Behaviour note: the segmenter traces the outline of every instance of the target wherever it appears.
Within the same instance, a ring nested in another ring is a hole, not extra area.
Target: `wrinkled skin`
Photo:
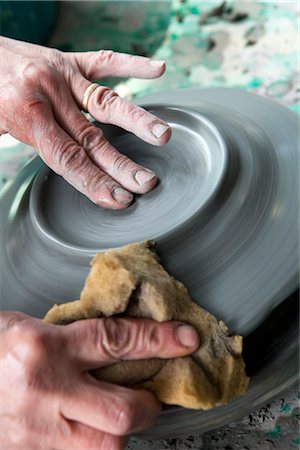
[[[95,380],[88,371],[122,359],[139,359],[155,357],[169,358],[186,355],[198,349],[199,340],[195,330],[175,323],[158,324],[149,320],[120,319],[91,319],[64,326],[50,325],[21,313],[7,312],[0,314],[0,449],[41,450],[82,449],[117,450],[125,447],[129,435],[151,426],[159,414],[160,406],[154,395],[144,390],[134,390]],[[108,76],[133,76],[143,78],[155,78],[161,76],[165,69],[164,62],[106,51],[79,53],[65,53],[52,49],[0,37],[0,134],[7,133],[34,147],[45,163],[91,200],[102,207],[117,209],[127,208],[133,198],[132,193],[146,193],[154,187],[157,180],[155,175],[117,152],[106,140],[101,131],[93,126],[80,111],[84,92],[93,80]],[[118,125],[154,145],[162,145],[170,139],[171,131],[168,125],[148,112],[123,100],[107,87],[101,86],[92,93],[88,105],[89,113],[100,122]]]
[[[0,134],[9,133],[14,137],[33,146],[47,165],[95,203],[103,207],[117,209],[126,208],[132,201],[134,193],[142,194],[151,190],[157,182],[155,174],[121,155],[105,138],[102,132],[90,123],[80,111],[85,90],[93,80],[109,76],[156,78],[162,75],[165,70],[164,62],[142,57],[101,50],[96,52],[66,53],[53,49],[0,37]],[[122,99],[108,87],[100,86],[91,95],[88,102],[89,113],[100,122],[114,124],[134,133],[142,139],[154,145],[166,144],[171,135],[171,129],[167,124],[145,110]]]
[[[0,371],[1,375],[0,392],[0,449],[25,449],[36,450],[81,449],[116,450],[124,448],[130,434],[143,430],[152,425],[160,412],[160,404],[152,393],[145,390],[135,390],[96,380],[90,375],[89,370],[102,367],[122,359],[142,359],[154,357],[169,358],[186,355],[196,350],[199,345],[199,339],[195,329],[177,322],[167,322],[160,324],[150,320],[114,318],[83,320],[64,326],[46,324],[39,320],[20,313],[6,312],[0,314]]]

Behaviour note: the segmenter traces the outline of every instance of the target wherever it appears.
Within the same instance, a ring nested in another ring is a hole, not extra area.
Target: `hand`
[[[123,54],[102,50],[96,52],[68,53],[6,38],[0,37],[1,53],[0,80],[0,135],[7,132],[16,138],[34,147],[47,165],[95,203],[107,208],[119,209],[126,208],[133,199],[132,193],[143,194],[152,189],[157,181],[155,174],[122,155],[106,140],[101,131],[90,123],[80,111],[84,93],[93,80],[108,76],[156,78],[162,75],[165,70],[164,62],[142,57]],[[122,99],[108,87],[100,86],[90,96],[88,106],[90,114],[100,122],[114,124],[134,133],[142,139],[154,145],[162,145],[170,139],[171,128],[164,122],[143,109]]]
[[[130,434],[145,429],[153,424],[160,411],[159,403],[153,394],[145,390],[135,390],[96,380],[90,375],[89,370],[102,367],[122,359],[143,359],[155,357],[168,358],[186,355],[196,350],[199,344],[198,335],[193,328],[174,322],[167,322],[160,324],[150,320],[113,318],[84,320],[63,326],[45,324],[41,321],[21,313],[1,313],[0,318],[0,370],[1,374],[0,395],[0,448],[13,449],[47,450],[60,449],[83,449],[116,450],[124,448]],[[188,341],[190,346],[183,345]]]

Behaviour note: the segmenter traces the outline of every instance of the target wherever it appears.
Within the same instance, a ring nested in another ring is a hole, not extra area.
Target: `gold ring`
[[[82,110],[86,112],[88,112],[88,103],[91,95],[100,85],[96,83],[91,83],[87,88],[84,93],[83,95],[82,106]]]

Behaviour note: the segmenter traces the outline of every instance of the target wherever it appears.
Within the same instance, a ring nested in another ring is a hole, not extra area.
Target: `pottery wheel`
[[[245,336],[245,358],[252,380],[248,395],[236,399],[226,406],[205,412],[191,411],[173,407],[164,410],[158,423],[145,435],[152,438],[202,431],[219,426],[244,414],[291,385],[297,377],[297,324],[294,293],[298,285],[297,204],[298,186],[297,149],[299,120],[296,115],[280,105],[255,95],[232,89],[192,89],[166,92],[141,99],[137,102],[170,123],[174,132],[168,145],[157,148],[145,143],[131,134],[112,126],[101,126],[108,139],[121,152],[155,172],[159,178],[159,184],[152,192],[135,198],[133,205],[122,211],[105,210],[95,205],[49,169],[37,158],[26,165],[11,184],[1,193],[1,260],[2,309],[22,311],[41,318],[52,305],[78,298],[89,268],[89,261],[96,252],[147,239],[154,240],[165,268],[187,286],[194,300],[228,324],[231,330]]]

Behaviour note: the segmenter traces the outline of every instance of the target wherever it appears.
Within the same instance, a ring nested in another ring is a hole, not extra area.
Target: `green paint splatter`
[[[300,438],[298,437],[294,439],[293,438],[292,443],[293,443],[297,445],[300,445]]]
[[[283,403],[280,408],[279,411],[279,412],[284,413],[288,413],[291,409],[291,405],[288,403]]]
[[[270,432],[266,433],[267,436],[272,439],[276,438],[277,436],[281,431],[281,427],[278,425],[274,427]]]
[[[200,13],[199,9],[195,6],[191,6],[190,5],[189,10],[191,14],[199,15]]]
[[[253,78],[253,79],[250,83],[249,82],[247,87],[249,88],[253,88],[260,87],[262,84],[262,80],[258,78]]]

